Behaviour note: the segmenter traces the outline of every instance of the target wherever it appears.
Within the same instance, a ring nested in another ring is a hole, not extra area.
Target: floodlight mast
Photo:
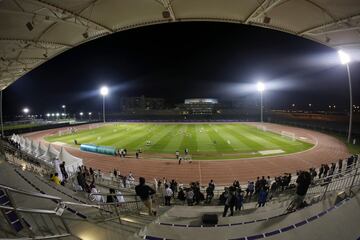
[[[107,94],[108,96],[108,88],[105,86],[103,86],[102,88],[101,86],[100,93],[103,97],[103,120],[104,124],[106,122],[105,115],[105,98]]]
[[[349,63],[351,62],[351,58],[350,57],[347,53],[342,50],[340,50],[339,49],[338,54],[341,64],[346,65],[347,72],[349,85],[349,91],[350,105],[349,112],[350,110],[349,119],[349,124],[347,141],[349,144],[351,140],[352,124],[352,110],[353,106],[352,101],[352,92],[351,77]]]
[[[260,104],[261,112],[260,110],[261,115],[260,120],[261,118],[261,123],[263,123],[263,91],[265,90],[265,86],[263,82],[258,82],[257,85],[257,89],[259,93],[260,91]]]
[[[1,90],[0,93],[0,114],[1,120],[0,118],[1,122],[1,137],[4,137],[4,133],[3,118],[3,107],[2,100],[3,90]]]

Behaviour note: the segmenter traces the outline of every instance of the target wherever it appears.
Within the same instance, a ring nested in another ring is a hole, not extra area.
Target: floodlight
[[[53,113],[50,115],[53,117],[56,115]]]
[[[63,113],[62,112],[61,116],[65,116],[67,114]]]
[[[79,116],[83,116],[83,112],[78,113],[81,115]]]
[[[341,62],[343,65],[348,64],[351,60],[350,56],[345,52],[343,50],[339,50],[338,53],[339,58]]]
[[[28,108],[24,108],[23,111],[25,114],[29,113],[29,109]]]
[[[100,93],[102,96],[106,96],[108,93],[108,88],[105,86],[103,86],[102,88],[101,86]]]
[[[50,117],[50,113],[47,113],[46,116],[49,117]]]
[[[92,112],[89,112],[88,115],[91,116],[92,114]]]
[[[263,92],[265,90],[265,86],[264,83],[260,82],[258,82],[257,85],[257,89],[259,92]]]
[[[59,116],[61,115],[58,113],[56,113],[57,118]]]
[[[66,107],[66,105],[62,105],[62,108],[65,109]]]

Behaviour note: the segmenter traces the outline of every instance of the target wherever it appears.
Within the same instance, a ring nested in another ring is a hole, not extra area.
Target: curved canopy
[[[60,53],[87,41],[116,32],[132,28],[153,24],[177,21],[214,21],[233,22],[258,26],[286,32],[313,40],[335,48],[348,48],[352,50],[360,50],[360,0],[0,0],[0,89],[4,89],[17,79],[29,71]],[[163,41],[171,41],[170,37]]]

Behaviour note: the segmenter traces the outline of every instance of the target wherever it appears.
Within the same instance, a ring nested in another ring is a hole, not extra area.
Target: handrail
[[[3,205],[0,205],[0,209],[11,210],[21,212],[35,213],[42,214],[56,214],[56,212],[52,210],[35,209],[31,208],[26,208],[18,207],[16,208]]]
[[[8,190],[12,192],[13,192],[17,193],[34,197],[49,199],[54,200],[61,201],[61,198],[54,196],[46,194],[37,193],[24,191],[25,190],[20,190],[0,184],[0,188]]]

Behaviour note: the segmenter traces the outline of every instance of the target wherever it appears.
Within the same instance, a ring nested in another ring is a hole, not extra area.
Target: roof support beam
[[[73,47],[72,45],[64,43],[54,42],[43,41],[41,40],[37,41],[29,39],[22,39],[4,38],[0,38],[0,42],[3,41],[5,41],[14,42],[14,41],[27,43],[42,44],[52,45],[64,47],[69,48]]]
[[[91,19],[80,15],[72,11],[61,7],[54,4],[49,3],[43,0],[28,0],[26,1],[30,1],[36,4],[39,4],[48,8],[54,9],[71,15],[76,19],[76,18],[85,20],[86,21],[107,31],[108,32],[113,33],[114,31],[109,27],[102,24]]]
[[[348,27],[346,28],[342,28],[336,29],[325,31],[320,32],[316,33],[310,33],[312,32],[307,33],[308,35],[317,36],[328,34],[336,33],[341,32],[351,31],[360,30],[360,27]]]
[[[265,14],[273,8],[290,0],[264,0],[249,16],[245,19],[244,23],[247,24],[253,19],[255,18],[259,18],[261,16]]]
[[[307,29],[306,29],[302,31],[297,33],[298,35],[302,36],[306,34],[308,34],[314,31],[320,30],[324,28],[331,27],[331,26],[339,24],[344,23],[353,19],[360,18],[360,13],[351,16],[339,19],[335,21],[330,22],[325,24],[320,25]]]

